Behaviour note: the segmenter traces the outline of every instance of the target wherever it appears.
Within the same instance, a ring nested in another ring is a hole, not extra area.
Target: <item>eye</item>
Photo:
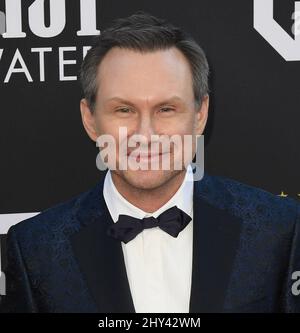
[[[115,111],[122,113],[126,113],[125,114],[130,112],[130,109],[126,107],[122,108],[120,108]]]
[[[168,107],[164,107],[159,110],[163,113],[168,113],[172,111],[174,111],[174,109]]]

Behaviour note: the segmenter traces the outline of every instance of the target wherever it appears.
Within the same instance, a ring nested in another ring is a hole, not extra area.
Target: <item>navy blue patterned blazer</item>
[[[300,270],[300,211],[298,202],[288,198],[282,198],[261,190],[225,178],[206,175],[201,181],[195,182],[194,201],[194,226],[192,284],[189,312],[300,312],[300,296],[292,295],[292,273]],[[67,201],[45,211],[10,228],[7,243],[8,248],[7,293],[1,310],[5,312],[135,312],[125,268],[121,243],[106,235],[107,227],[113,223],[103,197],[103,179],[94,188]]]

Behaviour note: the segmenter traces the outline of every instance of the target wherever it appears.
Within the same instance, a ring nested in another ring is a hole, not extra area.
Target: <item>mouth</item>
[[[166,152],[162,153],[147,153],[149,152],[144,153],[140,152],[136,153],[132,152],[127,154],[127,157],[130,158],[134,159],[138,161],[145,161],[159,158],[164,155],[166,154]]]

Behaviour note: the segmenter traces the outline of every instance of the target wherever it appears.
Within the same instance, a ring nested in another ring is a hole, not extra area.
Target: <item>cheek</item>
[[[103,132],[112,133],[118,133],[119,128],[123,127],[127,128],[128,132],[129,132],[135,128],[136,126],[137,120],[132,117],[118,117],[113,114],[103,114],[100,116],[98,118],[99,129]]]
[[[115,137],[117,137],[118,131],[118,129],[120,125],[114,118],[107,114],[103,113],[102,114],[98,114],[96,118],[97,127],[98,127],[100,135],[103,134],[109,134]]]
[[[161,126],[160,127],[163,133],[170,135],[179,134],[177,135],[191,134],[193,133],[194,125],[194,119],[190,117],[186,117],[179,119],[175,120],[171,120],[167,122]]]

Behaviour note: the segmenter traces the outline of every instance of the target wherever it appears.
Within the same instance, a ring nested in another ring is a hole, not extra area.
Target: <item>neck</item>
[[[158,187],[153,189],[143,189],[137,188],[133,186],[128,183],[119,175],[114,172],[111,172],[112,179],[115,186],[119,193],[129,202],[133,205],[146,212],[151,213],[157,210],[170,200],[178,190],[182,183],[186,174],[186,170],[183,170],[170,179],[165,183]]]

